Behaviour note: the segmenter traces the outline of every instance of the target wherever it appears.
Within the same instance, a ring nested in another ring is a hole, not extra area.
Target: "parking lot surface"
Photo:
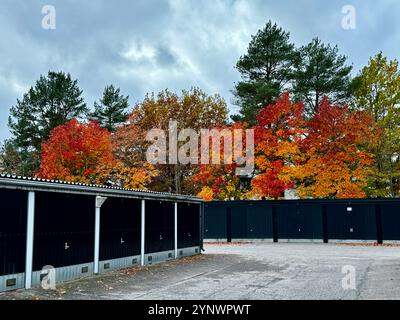
[[[196,300],[209,299],[235,300],[240,299],[400,299],[400,247],[354,246],[339,244],[291,243],[252,243],[248,244],[205,244],[205,252],[201,255],[139,268],[126,269],[56,286],[56,290],[45,290],[41,289],[21,290],[0,294],[0,299],[157,299],[165,300],[174,299]],[[354,274],[355,289],[351,281]]]

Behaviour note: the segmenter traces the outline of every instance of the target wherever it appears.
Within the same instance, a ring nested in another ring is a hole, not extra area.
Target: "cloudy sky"
[[[105,0],[0,0],[0,139],[8,138],[7,120],[9,109],[38,78],[40,74],[46,74],[48,70],[62,70],[77,78],[89,107],[100,96],[105,85],[114,84],[120,87],[123,93],[129,95],[131,105],[142,99],[146,92],[157,92],[166,88],[176,91],[198,85],[209,94],[220,93],[226,100],[233,114],[238,108],[232,104],[232,95],[230,91],[239,79],[239,75],[234,66],[239,57],[245,52],[251,36],[270,19],[291,33],[291,39],[297,45],[305,44],[318,35],[325,42],[338,45],[341,52],[347,55],[356,72],[368,62],[368,58],[381,50],[391,58],[400,58],[400,24],[397,20],[400,10],[400,2],[396,0],[346,0],[342,1],[310,0],[119,0],[112,1]],[[343,30],[341,23],[343,17],[342,10],[343,5],[352,5],[356,8],[357,22],[356,30]],[[56,30],[46,30],[42,29],[42,9],[43,5],[53,5],[56,10]]]

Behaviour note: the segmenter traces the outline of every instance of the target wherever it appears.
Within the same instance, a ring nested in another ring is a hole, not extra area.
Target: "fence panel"
[[[323,226],[322,207],[321,205],[311,204],[299,204],[298,209],[298,213],[301,217],[299,223],[299,239],[323,239]]]
[[[400,203],[389,203],[387,204],[381,204],[380,207],[381,212],[381,216],[382,236],[383,240],[400,240]]]
[[[347,240],[377,240],[375,208],[373,205],[368,205],[348,203],[349,204],[341,203],[337,204],[327,204],[327,211],[328,239]]]
[[[373,240],[377,240],[377,229],[375,211],[375,206],[372,205],[354,204],[349,206],[352,210],[349,215],[350,219],[350,227],[352,230],[351,234],[350,239]]]
[[[284,204],[282,205],[276,206],[278,235],[278,239],[297,239],[300,237],[299,232],[299,228],[300,218],[297,212],[296,204]]]
[[[227,207],[222,204],[218,204],[208,203],[205,204],[204,227],[204,234],[205,238],[210,239],[227,239]]]
[[[347,239],[351,236],[350,231],[350,222],[348,217],[348,213],[346,210],[347,206],[344,204],[326,204],[327,222],[327,235],[329,240],[333,239],[336,240],[343,240]]]
[[[247,237],[247,206],[235,206],[231,207],[231,231],[232,229],[231,236],[232,240],[237,239],[246,239]],[[249,210],[250,212],[250,207]]]
[[[247,239],[272,239],[273,237],[272,206],[256,205],[250,205],[247,214]]]

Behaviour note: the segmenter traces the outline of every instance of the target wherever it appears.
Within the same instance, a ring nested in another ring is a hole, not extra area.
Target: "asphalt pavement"
[[[358,299],[400,299],[400,247],[352,246],[341,244],[289,243],[253,243],[249,244],[205,244],[206,251],[201,255],[139,268],[133,268],[101,275],[64,284],[58,284],[56,290],[33,289],[29,290],[21,290],[0,294],[0,299],[154,299],[168,300],[173,299],[208,300],[220,299],[224,300],[249,299],[261,300],[266,299],[341,299],[349,300]]]

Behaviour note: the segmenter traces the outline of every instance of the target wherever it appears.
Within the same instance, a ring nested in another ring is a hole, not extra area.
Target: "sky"
[[[85,0],[1,0],[0,7],[0,140],[10,137],[7,121],[9,110],[37,80],[41,74],[45,75],[49,70],[69,72],[77,80],[89,107],[100,98],[105,86],[111,84],[120,87],[123,94],[129,95],[130,106],[143,99],[146,93],[157,92],[167,88],[176,92],[196,86],[211,94],[217,93],[224,97],[233,115],[239,108],[233,104],[232,88],[241,78],[234,66],[240,56],[245,54],[251,36],[271,20],[290,33],[292,42],[298,46],[305,45],[315,37],[333,45],[338,45],[341,54],[348,56],[349,64],[354,65],[354,75],[367,63],[370,57],[381,51],[391,59],[400,57],[400,23],[397,18],[400,13],[400,0],[346,0],[342,1],[310,0],[117,0]],[[346,30],[342,26],[343,15],[342,8],[346,5],[353,5],[357,19],[355,29]],[[41,22],[46,15],[41,9],[47,5],[52,5],[55,10],[55,29],[44,29]]]

